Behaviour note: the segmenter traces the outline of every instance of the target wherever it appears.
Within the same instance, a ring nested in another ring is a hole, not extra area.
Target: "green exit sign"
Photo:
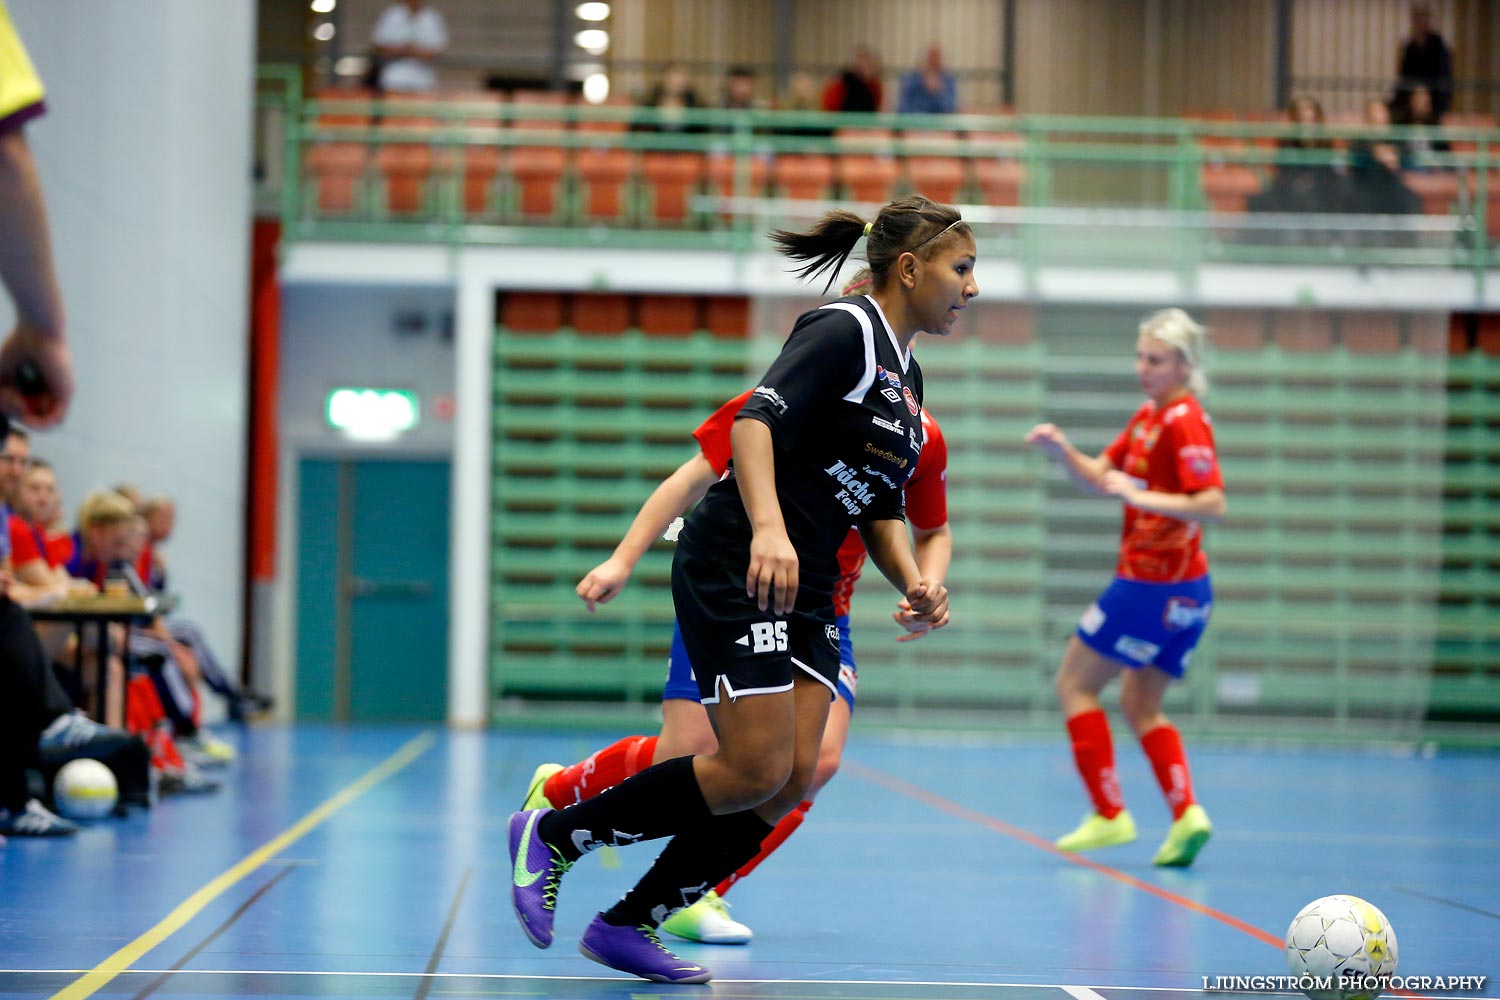
[[[352,438],[376,441],[392,439],[416,427],[420,418],[419,396],[412,391],[397,389],[361,387],[340,387],[331,390],[327,396],[325,414],[328,425]]]

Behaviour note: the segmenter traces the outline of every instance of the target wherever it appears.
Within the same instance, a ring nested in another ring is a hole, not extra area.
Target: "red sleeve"
[[[27,524],[18,515],[12,514],[8,517],[7,528],[10,538],[12,565],[17,568],[34,560],[44,559],[43,553],[39,551],[34,535]]]
[[[924,407],[922,417],[926,438],[916,467],[905,488],[905,510],[907,519],[913,527],[926,530],[941,527],[948,519],[946,499],[947,451],[945,440],[937,423]]]
[[[66,564],[71,561],[74,548],[72,536],[66,532],[46,538],[47,558],[49,565],[55,568]]]
[[[1148,403],[1139,408],[1118,436],[1103,452],[1104,457],[1117,469],[1123,468],[1125,458],[1129,448],[1130,436],[1132,430],[1150,404]]]
[[[748,390],[724,404],[694,430],[693,434],[704,456],[716,473],[722,476],[727,468],[732,456],[731,431],[736,416],[752,393]]]
[[[822,105],[824,111],[841,111],[843,100],[843,86],[841,80],[835,80],[827,85],[822,96]]]
[[[1174,455],[1179,481],[1184,492],[1191,493],[1215,487],[1223,487],[1211,426],[1202,411],[1196,408],[1171,422],[1168,428],[1175,451]]]

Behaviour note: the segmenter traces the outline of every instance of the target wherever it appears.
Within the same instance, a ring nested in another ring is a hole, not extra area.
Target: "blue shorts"
[[[1076,634],[1084,644],[1104,656],[1132,668],[1153,665],[1175,678],[1181,678],[1212,614],[1212,589],[1209,575],[1191,580],[1167,583],[1138,581],[1117,577],[1082,615]]]
[[[675,623],[668,665],[668,672],[662,695],[663,701],[675,699],[699,701],[701,694],[683,640],[680,628]],[[835,619],[840,632],[840,663],[836,694],[847,703],[852,714],[854,708],[857,685],[857,669],[854,658],[848,616],[840,615]]]

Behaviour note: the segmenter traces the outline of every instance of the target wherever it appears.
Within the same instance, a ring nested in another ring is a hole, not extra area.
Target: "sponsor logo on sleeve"
[[[1215,465],[1215,453],[1213,448],[1207,445],[1189,444],[1182,447],[1179,452],[1179,458],[1186,463],[1191,471],[1198,476],[1207,476],[1213,469]]]
[[[785,415],[787,408],[787,403],[775,388],[767,386],[758,386],[753,390],[753,394],[765,398],[776,408],[778,415]]]

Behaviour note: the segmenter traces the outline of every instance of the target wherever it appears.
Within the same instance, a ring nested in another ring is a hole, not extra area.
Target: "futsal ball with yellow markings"
[[[95,759],[81,758],[65,763],[57,772],[53,784],[53,798],[59,812],[70,819],[89,820],[102,818],[110,814],[118,801],[118,787],[114,775],[106,765]]]
[[[1348,895],[1327,895],[1308,904],[1295,916],[1286,934],[1285,947],[1290,974],[1300,979],[1303,990],[1313,1000],[1372,1000],[1382,992],[1397,968],[1397,940],[1392,926],[1380,910],[1363,899]]]

